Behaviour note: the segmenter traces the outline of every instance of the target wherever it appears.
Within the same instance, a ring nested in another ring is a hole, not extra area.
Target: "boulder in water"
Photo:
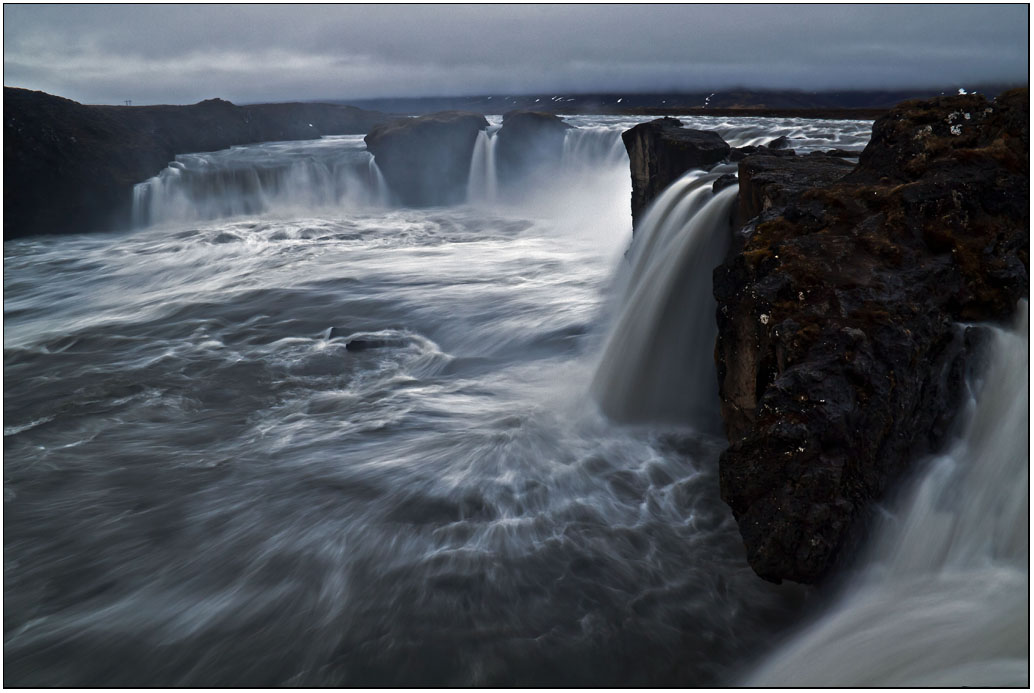
[[[534,111],[513,111],[504,115],[503,125],[495,136],[498,140],[496,147],[496,163],[500,185],[508,188],[526,179],[533,171],[558,167],[562,160],[565,135],[571,126],[553,114]]]
[[[629,155],[632,183],[631,207],[634,227],[638,223],[645,209],[658,194],[687,171],[696,168],[708,169],[726,158],[730,152],[730,147],[717,133],[686,128],[675,118],[666,117],[637,125],[621,134]]]
[[[458,203],[465,200],[472,155],[479,131],[486,129],[489,124],[483,115],[457,111],[448,111],[412,118],[398,119],[373,128],[365,137],[365,141],[388,185],[403,204],[414,206],[431,206]]]
[[[730,446],[720,458],[721,493],[737,520],[752,568],[769,581],[817,582],[849,553],[873,503],[920,457],[940,448],[950,435],[963,397],[965,365],[980,341],[966,322],[1008,320],[1028,290],[1029,180],[1028,91],[1008,91],[992,103],[973,95],[904,103],[874,123],[873,136],[855,169],[839,180],[800,190],[784,184],[753,231],[714,273],[718,329],[716,355],[723,417]],[[760,174],[741,168],[740,188],[756,211]],[[796,166],[791,158],[766,161],[771,166]],[[780,188],[772,167],[767,190]],[[827,162],[835,175],[844,169]]]

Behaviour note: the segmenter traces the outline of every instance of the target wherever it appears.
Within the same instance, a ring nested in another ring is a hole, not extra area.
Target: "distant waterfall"
[[[390,189],[383,175],[374,158],[371,156],[369,160],[369,175],[372,186],[373,195],[373,199],[377,206],[384,207],[390,206],[391,202],[391,194]]]
[[[563,167],[568,170],[589,167],[610,166],[627,163],[627,154],[621,136],[623,127],[589,126],[581,126],[567,131],[565,135],[563,157]]]
[[[382,206],[388,202],[388,188],[370,153],[358,149],[361,139],[341,137],[313,141],[270,143],[206,153],[181,155],[156,176],[135,186],[133,197],[133,217],[136,227],[175,221],[193,221],[262,213],[279,210],[302,210],[318,208]]]
[[[1029,497],[1028,436],[1023,434],[1029,422],[1029,305],[1022,301],[1015,330],[995,330],[990,369],[975,400],[963,438],[947,454],[934,459],[878,535],[863,572],[828,613],[770,656],[746,683],[752,686],[802,687],[807,686],[976,686],[1029,686],[1029,532]]]
[[[635,238],[620,313],[607,342],[591,389],[605,412],[615,419],[630,422],[669,421],[710,429],[718,426],[717,385],[713,356],[716,335],[715,306],[712,291],[712,274],[727,252],[731,231],[731,214],[737,191],[735,185],[712,195],[711,185],[717,174],[703,176],[695,171],[670,186],[653,204]]]
[[[468,202],[492,203],[498,199],[498,176],[495,153],[497,138],[486,129],[479,132],[476,139],[471,161],[467,192]]]

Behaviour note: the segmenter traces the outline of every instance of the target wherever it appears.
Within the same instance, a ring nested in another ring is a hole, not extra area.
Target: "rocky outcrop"
[[[730,150],[729,161],[734,162],[741,161],[748,156],[757,155],[763,155],[785,157],[796,156],[796,152],[792,149],[778,148],[770,148],[764,145],[750,145],[742,147],[734,148]]]
[[[680,120],[666,117],[638,125],[622,133],[622,139],[629,154],[632,183],[632,197],[631,204],[633,223],[635,227],[649,203],[669,185],[692,168],[709,168],[725,159],[730,155],[730,147],[717,133],[684,128]]]
[[[839,158],[825,156],[813,157],[778,157],[763,153],[745,158],[739,164],[737,172],[740,188],[737,216],[739,226],[769,210],[780,210],[801,193],[810,188],[829,185],[844,177],[854,169],[854,165]]]
[[[721,494],[736,516],[752,568],[765,579],[815,582],[825,575],[849,549],[872,504],[916,459],[946,443],[963,394],[966,362],[978,343],[978,331],[964,323],[1008,319],[1028,287],[1029,181],[1028,92],[1007,92],[991,103],[976,95],[904,103],[877,121],[857,168],[842,176],[844,165],[822,160],[820,171],[797,169],[821,158],[745,159],[741,167],[742,214],[762,213],[713,277],[719,333],[716,352],[723,418],[731,445],[720,459]]]
[[[533,111],[514,111],[504,115],[502,127],[495,136],[498,140],[496,144],[496,163],[499,183],[506,190],[522,184],[533,172],[546,171],[559,166],[562,160],[565,135],[571,126],[553,114]]]
[[[373,128],[365,138],[368,150],[372,153],[390,188],[403,204],[414,206],[428,206],[458,203],[465,200],[472,155],[479,131],[488,128],[488,121],[480,114],[453,111],[412,118],[398,119]]]
[[[129,224],[133,185],[159,173],[177,154],[215,150],[260,141],[316,138],[326,134],[359,134],[386,117],[380,114],[345,106],[322,104],[272,104],[242,107],[216,98],[188,106],[157,106],[135,107],[89,106],[41,92],[4,87],[4,238],[53,233],[76,233],[125,227]]]

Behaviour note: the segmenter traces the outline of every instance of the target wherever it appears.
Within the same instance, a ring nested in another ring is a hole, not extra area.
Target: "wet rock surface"
[[[629,155],[633,190],[631,203],[633,226],[637,224],[648,204],[669,185],[689,170],[696,168],[709,168],[726,159],[730,153],[730,147],[717,133],[685,128],[678,119],[666,117],[638,125],[622,133],[622,138]]]
[[[312,139],[331,134],[360,134],[387,118],[381,114],[351,107],[326,104],[272,104],[240,106],[216,98],[187,106],[89,106],[38,91],[4,87],[5,239],[35,234],[76,233],[125,227],[129,224],[133,185],[158,173],[178,154],[219,150],[235,145],[264,141]]]
[[[753,569],[765,579],[816,582],[847,557],[873,504],[920,456],[936,450],[947,442],[963,396],[965,370],[979,351],[981,330],[965,323],[1008,320],[1028,288],[1029,180],[1028,91],[1007,92],[992,103],[973,95],[903,103],[875,123],[872,138],[855,169],[820,158],[746,158],[739,171],[744,213],[757,215],[714,275],[718,330],[716,353],[723,416],[731,445],[720,459],[721,493],[736,517]]]
[[[471,159],[478,133],[488,127],[488,121],[480,114],[452,111],[413,118],[398,119],[373,128],[364,139],[390,188],[403,204],[414,206],[431,206],[458,203],[465,199]]]

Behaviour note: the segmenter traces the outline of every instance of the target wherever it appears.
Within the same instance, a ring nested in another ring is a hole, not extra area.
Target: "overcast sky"
[[[443,5],[366,6],[200,5],[8,5],[4,6],[4,85],[42,90],[87,103],[190,103],[217,96],[237,102],[441,95],[697,90],[732,87],[820,89],[973,86],[979,83],[1026,83],[1028,59],[1028,9],[1026,5]]]

